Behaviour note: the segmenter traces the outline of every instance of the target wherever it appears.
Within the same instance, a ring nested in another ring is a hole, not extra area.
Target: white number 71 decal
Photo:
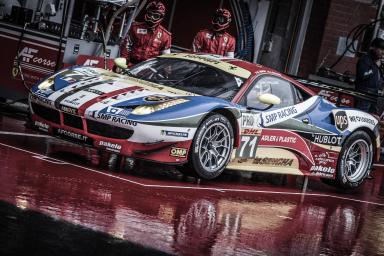
[[[255,157],[257,141],[258,140],[258,136],[241,136],[241,141],[240,150],[236,150],[236,157],[241,158],[253,158]]]

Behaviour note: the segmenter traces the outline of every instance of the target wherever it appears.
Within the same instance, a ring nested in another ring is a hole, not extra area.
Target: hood
[[[156,120],[167,119],[172,111],[172,118],[178,118],[205,113],[210,110],[218,107],[231,108],[235,108],[234,104],[221,99],[196,95],[188,92],[161,85],[131,77],[119,75],[102,69],[90,67],[77,67],[68,69],[62,71],[50,78],[54,83],[49,89],[38,89],[38,85],[34,87],[34,94],[45,100],[44,103],[68,113],[98,119],[98,116],[117,114],[137,120]],[[138,106],[156,106],[157,111],[146,115],[136,115],[131,112]]]

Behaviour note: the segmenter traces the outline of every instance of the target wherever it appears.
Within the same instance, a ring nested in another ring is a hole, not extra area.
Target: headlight
[[[60,74],[66,71],[68,71],[68,69],[64,69],[54,74],[42,82],[38,85],[38,89],[42,90],[46,90],[51,88],[54,84],[55,77]]]
[[[137,115],[147,115],[157,111],[159,111],[176,105],[190,101],[186,99],[176,99],[174,100],[173,100],[161,103],[160,104],[146,105],[136,107],[131,113]]]
[[[52,88],[50,87],[54,84],[54,80],[55,76],[52,76],[45,80],[41,83],[38,85],[38,89],[42,90],[46,90],[50,88]]]

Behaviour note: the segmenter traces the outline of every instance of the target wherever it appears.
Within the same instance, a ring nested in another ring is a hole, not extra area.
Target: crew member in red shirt
[[[193,42],[192,48],[193,52],[207,53],[216,54],[224,56],[233,58],[234,54],[236,41],[234,37],[225,31],[230,26],[231,18],[231,13],[226,9],[217,9],[214,14],[212,20],[212,28],[199,31],[196,35]]]
[[[126,58],[128,64],[135,64],[162,54],[170,53],[171,43],[172,37],[170,32],[168,31],[160,24],[165,15],[166,9],[164,4],[160,1],[151,1],[146,7],[145,22],[134,22],[131,27],[129,33],[120,46],[120,56]]]

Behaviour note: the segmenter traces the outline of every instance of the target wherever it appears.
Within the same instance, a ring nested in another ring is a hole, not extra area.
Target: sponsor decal
[[[77,109],[76,109],[62,105],[60,105],[60,110],[61,110],[68,113],[73,114],[77,114]]]
[[[151,102],[163,102],[168,101],[174,99],[174,98],[168,96],[160,95],[151,95],[153,96],[148,96],[144,98],[144,101]]]
[[[243,130],[242,128],[241,135],[261,135],[261,129],[245,128]]]
[[[147,34],[147,29],[138,28],[137,30],[137,34],[144,34],[142,35]]]
[[[294,159],[284,158],[274,158],[264,157],[262,158],[256,157],[253,161],[252,163],[256,165],[263,165],[282,166],[292,166]]]
[[[48,124],[38,121],[36,121],[35,120],[34,125],[38,127],[38,129],[43,131],[48,132],[49,126]]]
[[[30,100],[37,103],[43,103],[41,104],[51,105],[49,106],[53,105],[53,102],[46,98],[39,97],[33,94],[30,94]]]
[[[258,117],[260,115],[249,114],[243,113],[241,119],[241,123],[242,127],[260,127],[260,121]]]
[[[165,130],[161,130],[161,135],[169,136],[178,137],[183,137],[187,138],[189,134],[186,132],[169,131]]]
[[[295,144],[297,140],[297,137],[293,137],[279,136],[267,135],[263,135],[261,139],[261,141],[270,142],[290,143]]]
[[[136,126],[137,126],[137,122],[129,119],[127,119],[123,117],[112,115],[100,113],[97,114],[97,119],[107,120],[108,121],[125,125]]]
[[[18,76],[17,75],[19,74],[19,69],[17,67],[13,67],[12,70],[12,75],[14,78]]]
[[[24,62],[29,63],[34,63],[42,65],[47,67],[54,68],[56,64],[56,62],[52,60],[39,57],[36,56],[40,50],[29,47],[25,47],[20,51],[19,56],[19,57],[23,57],[20,59]]]
[[[293,107],[284,108],[278,111],[276,111],[270,114],[267,114],[265,117],[265,124],[268,124],[273,123],[278,120],[281,119],[285,119],[291,117],[296,114],[298,113],[298,112],[295,106],[291,106]]]
[[[324,152],[323,153],[315,154],[314,155],[314,159],[317,164],[323,166],[329,165],[333,165],[336,164],[337,160],[337,155],[334,155],[334,153]]]
[[[28,62],[29,64],[30,60],[35,56],[33,55],[38,53],[38,50],[36,49],[31,48],[27,47],[24,47],[20,53],[19,52],[19,57],[22,57],[22,61],[24,62]]]
[[[335,172],[335,168],[331,167],[317,166],[312,166],[310,169],[311,172],[322,173],[334,174]]]
[[[80,102],[77,102],[81,99],[78,98],[74,98],[76,99],[69,100],[67,99],[62,102],[69,104],[76,106],[80,105]]]
[[[312,172],[311,175],[314,176],[328,178],[333,178],[334,176],[334,174],[325,173],[321,172]]]
[[[123,108],[117,108],[109,106],[108,106],[106,110],[106,113],[113,115],[127,116],[127,115],[131,113],[131,109],[128,110]]]
[[[104,92],[91,88],[86,88],[84,91],[92,93],[99,95],[103,95],[104,93]]]
[[[120,144],[108,142],[102,141],[100,141],[99,144],[99,146],[105,147],[107,150],[112,151],[118,153],[120,153],[122,146]]]
[[[99,60],[87,59],[84,63],[83,65],[86,66],[97,66],[99,64]]]
[[[338,111],[334,116],[336,128],[340,131],[342,132],[346,130],[348,128],[349,122],[348,124],[348,119],[345,111]]]
[[[58,129],[54,129],[54,134],[58,135],[61,137],[68,138],[68,139],[80,142],[84,142],[90,144],[91,144],[91,139],[87,136],[70,131],[59,128]]]
[[[327,135],[315,134],[312,139],[314,143],[323,144],[329,145],[338,146],[341,144],[342,138],[341,136],[331,135]]]
[[[375,126],[375,121],[372,119],[367,117],[359,116],[349,116],[349,121],[354,122],[362,122]]]
[[[260,140],[259,145],[264,147],[287,148],[293,150],[297,152],[309,160],[313,165],[314,163],[312,153],[308,146],[307,142],[301,137],[297,134],[291,131],[286,130],[264,129],[262,132],[262,136]]]
[[[177,157],[186,158],[187,154],[187,150],[186,148],[182,148],[172,147],[170,150],[170,156]]]

